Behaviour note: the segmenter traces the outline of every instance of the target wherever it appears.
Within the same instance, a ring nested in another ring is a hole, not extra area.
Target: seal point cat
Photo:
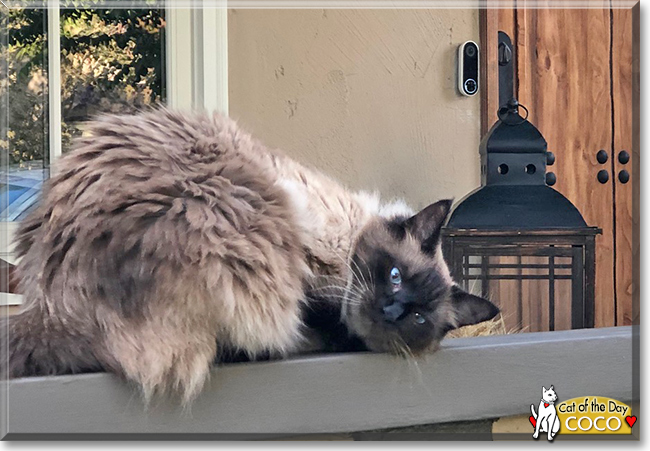
[[[107,370],[139,385],[146,401],[158,393],[179,394],[186,403],[198,394],[220,349],[231,349],[253,358],[260,355],[281,356],[315,348],[314,330],[305,326],[304,311],[315,302],[329,302],[341,316],[336,335],[355,338],[370,350],[430,352],[449,329],[493,318],[499,310],[488,301],[465,293],[452,282],[440,250],[440,229],[449,211],[450,201],[440,201],[415,214],[402,202],[381,203],[377,195],[350,191],[322,173],[306,167],[255,140],[227,117],[161,109],[133,115],[106,115],[89,124],[73,150],[56,162],[53,176],[45,182],[40,203],[21,224],[15,238],[23,311],[0,322],[3,376],[16,377]]]

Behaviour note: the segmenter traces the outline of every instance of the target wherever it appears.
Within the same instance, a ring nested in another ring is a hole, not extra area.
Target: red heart
[[[635,416],[627,416],[625,419],[629,426],[632,427],[636,423],[637,419],[637,417]]]
[[[534,427],[536,427],[536,419],[531,415],[529,418],[529,420],[533,426]]]

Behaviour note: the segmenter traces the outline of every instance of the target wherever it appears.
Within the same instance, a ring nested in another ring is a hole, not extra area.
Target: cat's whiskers
[[[397,339],[400,341],[395,340],[391,341],[394,345],[400,352],[400,356],[406,360],[409,368],[409,370],[415,371],[415,376],[416,374],[418,384],[426,390],[430,397],[433,396],[429,389],[424,382],[423,378],[423,374],[416,357],[415,356],[410,348],[403,339],[404,338],[398,336]]]
[[[358,283],[358,287],[350,283],[343,277],[335,275],[322,275],[317,277],[326,279],[330,278],[335,280],[346,281],[346,286],[332,285],[327,286],[330,288],[338,289],[343,291],[343,297],[341,298],[344,304],[355,305],[360,306],[364,304],[363,300],[372,290],[369,285],[363,274],[358,274],[341,256],[337,255],[337,256],[345,265],[357,282]],[[316,287],[312,291],[322,290],[324,287]],[[332,296],[330,293],[325,296]],[[355,295],[354,297],[350,297],[350,295]]]
[[[357,263],[352,258],[351,262],[354,263],[358,270],[358,274],[351,266],[348,262],[341,257],[342,256],[337,255],[345,265],[347,269],[354,277],[361,288],[364,288],[370,292],[372,291],[369,285]]]
[[[368,292],[372,292],[372,291],[363,273],[356,262],[355,263],[354,259],[349,260],[356,265],[358,269],[358,273],[353,269],[348,261],[341,256],[337,254],[335,254],[338,259],[342,262],[345,267],[354,277],[361,288],[365,288]]]
[[[370,279],[370,283],[374,286],[375,282],[374,281],[374,277],[366,260],[360,255],[357,256],[362,260],[362,262],[366,268]]]
[[[341,301],[350,303],[352,305],[363,305],[364,293],[359,291],[353,287],[328,286],[324,287],[318,287],[311,290],[313,294],[318,294],[319,290],[321,292],[326,291],[321,295],[325,297],[325,300],[332,299],[340,299]],[[330,292],[325,292],[329,289],[335,289],[343,291],[341,294],[334,293]]]
[[[317,287],[313,288],[309,291],[317,293],[322,292],[326,296],[330,296],[333,294],[337,294],[336,292],[332,293],[329,293],[325,290],[340,290],[340,293],[346,294],[353,294],[360,298],[366,293],[361,291],[354,287],[343,287],[336,285],[327,285],[329,286]]]
[[[310,296],[306,296],[307,299],[311,301],[317,302],[323,300],[320,298],[315,298]],[[341,296],[340,301],[343,302],[344,302],[348,300],[347,298],[342,298]],[[352,302],[351,305],[361,305],[360,303]]]
[[[333,295],[335,296],[331,296],[332,300],[337,299],[341,300],[342,302],[346,302],[352,305],[361,306],[365,304],[359,300],[344,296],[339,296]],[[322,300],[322,298],[315,298],[308,296],[307,297],[312,300],[317,301]]]
[[[358,263],[353,259],[351,259],[351,262],[354,263],[354,264],[358,271],[365,284],[366,288],[369,289],[368,282],[363,271],[361,269]],[[371,275],[369,270],[368,269],[368,273],[371,279],[372,279],[372,275]],[[348,265],[348,266],[353,273],[354,273],[353,269],[351,268],[349,264]],[[372,280],[370,283],[373,285]],[[360,255],[359,258],[363,258]],[[364,263],[366,266],[367,268],[367,264]]]
[[[353,269],[349,263],[344,260],[341,256],[337,255],[337,256],[343,263],[354,279],[346,280],[346,284],[343,298],[341,298],[342,302],[342,317],[346,317],[348,314],[348,308],[351,306],[363,307],[366,303],[366,299],[372,296],[373,291],[358,264],[352,260],[358,269],[358,273]],[[344,280],[341,276],[330,276],[335,279]],[[356,280],[358,287],[355,287],[353,281]],[[355,297],[351,297],[350,295],[355,295]]]
[[[393,354],[399,358],[403,358],[402,357],[401,353],[397,346],[393,341],[390,341],[388,342],[390,350]]]

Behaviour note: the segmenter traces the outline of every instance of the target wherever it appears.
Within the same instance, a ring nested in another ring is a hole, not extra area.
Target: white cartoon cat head
[[[554,389],[553,385],[551,385],[549,389],[542,387],[542,399],[546,402],[550,402],[548,403],[554,402],[558,399],[557,395]]]

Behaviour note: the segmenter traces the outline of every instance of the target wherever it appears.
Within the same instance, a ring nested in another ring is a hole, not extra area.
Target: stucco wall
[[[353,188],[379,190],[383,195],[404,197],[415,207],[421,207],[439,198],[454,196],[460,198],[479,184],[479,99],[460,96],[456,89],[456,53],[458,44],[470,39],[478,41],[478,12],[474,10],[230,10],[229,15],[229,83],[230,113],[241,124],[269,145],[281,148],[297,159],[322,169]]]

